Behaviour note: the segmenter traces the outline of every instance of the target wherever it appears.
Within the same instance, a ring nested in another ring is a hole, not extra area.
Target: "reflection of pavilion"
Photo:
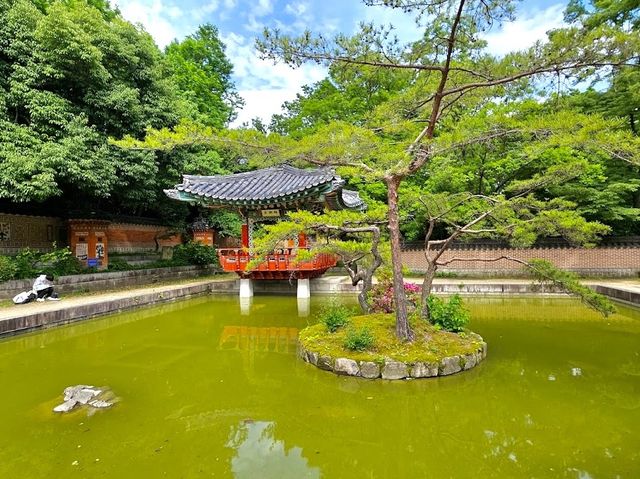
[[[222,349],[230,350],[255,351],[289,353],[296,351],[297,343],[298,329],[289,327],[260,327],[238,326],[225,326],[221,334],[219,344]]]
[[[248,271],[247,264],[257,257],[252,253],[254,225],[259,222],[276,221],[286,216],[287,212],[304,209],[312,211],[331,210],[363,210],[367,207],[356,192],[343,189],[344,181],[332,170],[323,168],[310,170],[302,170],[286,165],[275,167],[231,175],[205,176],[183,175],[183,183],[164,191],[171,198],[211,208],[223,208],[239,211],[245,220],[242,229],[241,248],[217,249],[222,268],[226,271],[236,273],[241,277],[240,297],[253,296],[252,280],[298,280],[298,297],[310,297],[309,279],[319,277],[336,264],[337,259],[334,255],[318,254],[310,259],[298,260],[298,252],[309,248],[304,232],[290,239],[264,258],[263,262]]]

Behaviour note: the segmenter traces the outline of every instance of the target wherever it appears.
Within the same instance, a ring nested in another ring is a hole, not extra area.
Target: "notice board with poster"
[[[108,266],[108,244],[107,231],[110,221],[96,220],[68,220],[69,244],[76,257],[88,267],[105,268]]]

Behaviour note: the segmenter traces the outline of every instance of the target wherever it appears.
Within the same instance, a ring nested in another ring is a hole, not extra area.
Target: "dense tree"
[[[187,146],[171,153],[158,155],[149,151],[125,151],[110,145],[109,137],[144,137],[147,130],[173,126],[182,118],[193,118],[221,127],[233,113],[235,93],[229,77],[231,69],[214,27],[207,25],[181,43],[173,43],[164,55],[148,33],[126,21],[104,0],[55,1],[0,0],[0,166],[0,199],[37,204],[56,198],[61,210],[100,210],[113,213],[157,215],[176,221],[184,221],[184,208],[165,199],[161,189],[173,185],[184,172],[215,173],[226,171],[220,154],[199,146]],[[202,88],[210,88],[207,96]]]
[[[631,32],[624,32],[606,22],[588,29],[578,25],[553,32],[548,43],[538,44],[524,52],[510,54],[497,61],[484,54],[474,54],[477,33],[487,30],[494,23],[510,19],[513,11],[511,1],[478,2],[465,0],[451,1],[397,1],[382,3],[415,14],[418,21],[427,23],[422,41],[426,48],[418,48],[416,43],[403,48],[397,41],[389,41],[388,31],[364,25],[357,41],[341,36],[330,39],[308,33],[298,38],[283,37],[278,31],[266,31],[258,46],[265,56],[298,64],[305,60],[415,71],[415,83],[386,108],[378,124],[370,123],[380,141],[395,140],[395,151],[386,145],[369,154],[376,159],[375,167],[362,161],[363,155],[329,159],[330,164],[361,168],[363,172],[382,174],[387,187],[397,323],[397,333],[400,338],[411,339],[412,333],[407,318],[400,254],[400,214],[398,204],[399,189],[405,179],[416,174],[443,152],[438,135],[446,117],[464,96],[478,94],[484,97],[485,104],[493,98],[503,98],[524,79],[538,75],[579,72],[587,76],[602,67],[633,63],[637,57],[638,37]],[[510,129],[489,129],[482,131],[460,131],[457,135],[453,127],[447,149],[457,150],[466,145],[485,143],[497,137],[510,136],[516,133]],[[364,0],[368,4],[379,4],[373,0]],[[535,183],[535,176],[529,181]]]
[[[54,3],[43,13],[32,2],[3,0],[0,4],[0,117],[2,140],[0,144],[0,196],[15,201],[41,201],[55,196],[80,194],[96,198],[107,197],[118,183],[118,174],[130,172],[139,166],[141,158],[123,154],[114,159],[106,141],[108,135],[143,134],[146,127],[158,127],[176,122],[178,118],[168,86],[161,76],[160,55],[150,36],[116,16],[108,22],[98,10],[82,2]]]
[[[356,37],[338,36],[332,39],[307,33],[299,38],[289,38],[268,30],[258,45],[264,56],[297,65],[307,60],[325,63],[341,72],[376,71],[408,73],[408,82],[401,88],[385,92],[388,97],[356,118],[350,117],[347,108],[336,108],[336,118],[329,114],[338,97],[335,81],[320,83],[289,105],[287,123],[277,119],[285,136],[273,133],[267,136],[254,129],[223,133],[190,128],[152,133],[142,144],[128,139],[130,146],[167,150],[191,144],[231,145],[258,166],[279,162],[337,167],[343,177],[369,185],[381,181],[386,185],[398,337],[411,340],[404,293],[400,253],[401,193],[416,200],[403,209],[423,218],[427,237],[426,254],[433,254],[433,275],[440,257],[453,241],[466,235],[499,235],[519,244],[528,244],[541,234],[562,235],[577,243],[589,244],[608,227],[586,219],[588,202],[578,200],[600,188],[607,174],[637,162],[638,140],[623,130],[619,121],[605,121],[599,116],[581,116],[567,110],[559,98],[538,108],[524,103],[510,112],[502,107],[516,99],[540,96],[539,77],[565,75],[580,81],[596,78],[600,82],[610,81],[621,66],[637,64],[639,37],[633,32],[606,20],[595,26],[577,20],[568,28],[551,32],[548,41],[498,59],[487,53],[478,35],[495,23],[513,18],[511,1],[396,1],[383,4],[414,14],[425,33],[418,41],[402,46],[387,30],[364,24]],[[634,179],[607,184],[609,191],[623,195],[638,190]],[[634,208],[613,212],[617,222],[638,216]],[[617,200],[601,201],[593,212],[594,219]],[[550,281],[554,280],[548,268],[538,265]],[[424,294],[430,293],[428,277]],[[570,288],[572,281],[558,281]],[[370,6],[380,2],[365,0]]]
[[[388,100],[394,94],[410,85],[411,77],[408,72],[395,72],[375,67],[343,65],[335,64],[329,68],[329,77],[311,86],[305,86],[293,101],[287,102],[283,106],[284,113],[273,115],[269,129],[274,132],[298,138],[312,133],[320,126],[336,120],[349,122],[353,124],[362,125],[369,114],[374,108]]]
[[[630,130],[636,135],[640,134],[638,123],[640,116],[640,61],[636,59],[635,65],[623,66],[614,69],[612,73],[612,79],[607,88],[603,88],[597,77],[592,80],[594,84],[585,92],[575,91],[570,101],[573,105],[587,112],[597,112],[607,116],[617,116],[627,119]],[[640,4],[633,0],[596,0],[589,2],[581,0],[571,0],[565,13],[566,20],[582,25],[586,29],[590,30],[597,29],[601,24],[606,24],[616,28],[626,34],[637,34],[640,24]]]
[[[370,313],[370,295],[373,285],[374,274],[383,264],[383,257],[387,252],[383,242],[384,230],[381,226],[384,222],[385,211],[382,206],[369,209],[365,214],[349,211],[331,211],[318,214],[306,211],[291,212],[286,220],[270,225],[265,225],[263,236],[256,239],[254,251],[258,258],[253,263],[260,263],[265,256],[273,251],[282,240],[296,238],[301,230],[317,236],[317,240],[308,251],[298,251],[298,260],[310,259],[317,253],[330,253],[338,256],[353,285],[363,284],[357,299],[364,314]]]
[[[236,115],[236,109],[242,106],[243,102],[235,90],[231,77],[233,67],[225,55],[225,46],[220,40],[217,28],[210,24],[200,25],[197,31],[180,42],[174,41],[166,49],[166,58],[172,77],[184,100],[193,105],[193,111],[189,112],[189,118],[205,125],[220,128],[224,126],[234,119]]]

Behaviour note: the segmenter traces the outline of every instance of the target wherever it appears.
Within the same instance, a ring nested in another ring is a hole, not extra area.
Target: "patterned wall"
[[[0,214],[0,254],[11,255],[15,254],[21,249],[27,247],[42,251],[51,251],[54,240],[59,247],[67,244],[65,223],[60,218],[39,216]]]

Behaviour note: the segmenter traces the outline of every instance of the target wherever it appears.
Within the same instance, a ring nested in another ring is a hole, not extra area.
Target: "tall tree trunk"
[[[431,293],[433,282],[437,268],[436,262],[428,260],[428,264],[427,269],[424,274],[422,290],[421,295],[421,316],[428,320],[430,317],[430,312],[428,302],[428,298]]]
[[[393,277],[393,288],[396,317],[396,334],[398,338],[405,340],[412,341],[414,336],[408,321],[406,298],[404,287],[404,280],[402,272],[401,244],[399,226],[398,195],[398,188],[401,178],[396,176],[390,176],[385,179],[388,189],[388,215],[390,235],[392,265]]]

